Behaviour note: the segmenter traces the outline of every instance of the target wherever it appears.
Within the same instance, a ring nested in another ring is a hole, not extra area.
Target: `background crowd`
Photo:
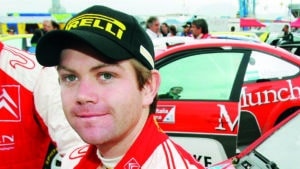
[[[181,31],[177,31],[180,29],[175,26],[177,25],[169,25],[166,22],[160,23],[160,21],[157,17],[153,16],[150,16],[146,22],[146,31],[149,36],[153,39],[162,37],[179,36],[185,36],[192,37],[196,39],[203,39],[208,38],[210,37],[208,25],[205,19],[202,18],[196,19],[190,22],[186,22],[182,27]]]

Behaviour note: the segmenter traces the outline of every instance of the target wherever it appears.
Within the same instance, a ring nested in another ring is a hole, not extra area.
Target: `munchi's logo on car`
[[[66,24],[65,29],[66,30],[71,30],[80,27],[88,27],[98,29],[107,33],[119,39],[123,39],[122,38],[124,31],[126,31],[126,27],[123,23],[116,19],[104,15],[96,14],[83,14],[72,19]]]
[[[17,122],[21,121],[21,116],[19,102],[20,99],[19,98],[20,90],[18,85],[5,85],[0,87],[0,122]]]
[[[231,117],[226,109],[227,108],[223,105],[218,104],[217,106],[220,108],[220,116],[218,122],[219,120],[219,125],[214,129],[219,130],[226,130],[225,126],[224,128],[224,123],[222,121],[223,118],[227,124],[228,128],[229,126],[230,131],[234,131],[234,130],[238,123],[239,117],[240,116],[236,116],[236,118],[232,120]]]
[[[276,90],[272,89],[268,89],[261,91],[259,91],[254,93],[246,92],[247,88],[248,87],[243,87],[242,90],[241,107],[258,106],[266,104],[281,102],[289,101],[292,100],[296,100],[300,98],[300,88],[299,86],[295,86],[293,85],[291,80],[286,80],[287,84],[286,86],[282,86],[280,89]]]

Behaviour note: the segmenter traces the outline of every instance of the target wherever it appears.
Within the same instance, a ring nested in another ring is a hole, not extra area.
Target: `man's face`
[[[138,90],[136,75],[131,62],[127,60],[118,62],[117,64],[108,64],[96,58],[100,54],[86,47],[80,51],[72,49],[64,49],[61,54],[61,61],[58,70],[61,89],[61,94],[64,112],[68,121],[85,142],[96,145],[102,145],[115,143],[119,143],[127,137],[135,137],[139,131],[143,126],[143,120],[147,119],[148,113],[145,108],[151,103],[148,103],[149,97],[144,90]]]
[[[43,24],[43,29],[47,32],[48,32],[54,29],[52,25],[51,21],[44,21]]]
[[[160,23],[157,19],[156,21],[154,21],[150,27],[151,30],[156,33],[159,33],[160,29]]]
[[[195,37],[199,36],[202,32],[202,29],[201,28],[197,28],[196,25],[192,24],[191,29],[193,36]]]
[[[184,27],[184,32],[185,32],[189,33],[191,28],[189,27],[191,26],[188,26]]]

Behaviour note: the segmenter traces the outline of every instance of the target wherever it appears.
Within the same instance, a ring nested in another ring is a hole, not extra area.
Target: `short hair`
[[[135,59],[132,58],[128,60],[131,62],[131,63],[134,69],[136,75],[138,87],[140,91],[141,90],[143,89],[145,84],[146,84],[148,80],[150,80],[152,76],[151,71],[144,66],[138,61]],[[157,94],[154,98],[152,103],[149,108],[149,114],[154,114],[156,110],[158,98],[158,96]]]
[[[58,31],[60,28],[60,27],[58,23],[56,21],[52,20],[51,19],[51,23],[54,29],[55,27]]]
[[[175,25],[171,25],[169,29],[171,30],[169,31],[175,35],[177,34],[177,29]]]
[[[202,29],[202,33],[204,34],[209,33],[208,29],[208,25],[205,19],[201,18],[200,19],[196,19],[192,21],[192,24],[196,26],[199,30],[200,27]]]
[[[285,24],[284,27],[288,29],[289,27],[289,25]]]
[[[166,25],[164,26],[169,27],[169,25],[165,22],[164,22],[160,25]]]
[[[158,18],[154,16],[150,16],[152,17],[149,17],[146,23],[146,28],[150,28],[155,21],[158,21]]]

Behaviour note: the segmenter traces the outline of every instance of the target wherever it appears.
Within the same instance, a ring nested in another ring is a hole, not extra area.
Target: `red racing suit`
[[[204,168],[201,164],[194,159],[194,157],[186,151],[180,146],[172,141],[158,126],[155,120],[153,115],[148,118],[144,128],[134,143],[114,169],[179,169],[200,169]],[[64,157],[62,164],[62,169],[68,169],[73,168],[77,169],[96,168],[102,165],[102,164],[97,155],[97,148],[92,145],[86,145],[71,152]]]
[[[21,50],[11,47],[5,45],[0,42],[0,129],[0,169],[19,169],[23,168],[32,169],[41,169],[48,165],[49,167],[49,157],[46,152],[54,153],[50,146],[58,149],[61,155],[67,151],[67,149],[76,145],[81,142],[77,134],[71,129],[64,116],[61,106],[59,94],[59,88],[57,79],[52,79],[56,72],[54,67],[45,69],[37,63],[35,56]],[[50,89],[50,84],[52,85]]]

